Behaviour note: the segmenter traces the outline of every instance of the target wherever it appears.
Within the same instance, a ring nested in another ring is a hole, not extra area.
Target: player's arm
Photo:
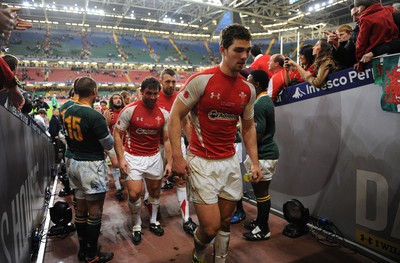
[[[114,140],[111,134],[109,133],[105,138],[99,139],[99,141],[102,146],[104,150],[108,151],[112,149],[114,144]]]
[[[189,115],[187,114],[182,121],[182,128],[187,140],[190,141],[191,131]]]
[[[168,125],[168,134],[171,146],[172,158],[172,171],[176,173],[178,176],[182,176],[186,173],[187,165],[182,153],[181,146],[181,138],[182,122],[190,110],[189,106],[188,108],[178,97],[174,103],[171,110]]]
[[[253,174],[253,178],[254,182],[258,182],[261,178],[262,176],[261,171],[259,165],[258,157],[257,140],[256,130],[253,118],[247,120],[243,118],[242,117],[241,125],[242,135],[242,139],[244,144],[246,148],[247,154],[248,154],[250,158],[252,163],[251,172]]]
[[[123,146],[123,140],[125,133],[125,131],[118,129],[120,128],[115,127],[113,132],[114,140],[114,147],[117,157],[119,165],[120,170],[122,174],[127,175],[128,173],[128,164],[126,160],[125,161]]]
[[[165,154],[167,159],[167,163],[165,167],[164,174],[168,177],[172,175],[172,158],[171,145],[169,139],[168,133],[168,129],[164,129],[163,134],[163,138]],[[167,125],[168,124],[164,125],[167,126]]]

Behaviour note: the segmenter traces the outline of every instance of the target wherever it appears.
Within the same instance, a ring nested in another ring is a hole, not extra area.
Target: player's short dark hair
[[[141,85],[141,92],[144,92],[146,88],[153,89],[158,89],[160,92],[161,88],[161,85],[159,81],[156,78],[152,77],[148,77],[144,79]]]
[[[164,68],[166,69],[163,69],[160,75],[161,80],[165,74],[172,76],[175,76],[176,74],[176,73],[173,69],[169,68]]]
[[[74,94],[79,94],[76,89],[76,88],[78,81],[82,78],[80,77],[79,77],[75,79],[73,85],[73,90]],[[70,99],[72,96],[74,95],[70,96]]]
[[[80,97],[83,98],[91,97],[93,90],[97,88],[97,85],[94,79],[84,76],[86,77],[81,77],[78,81],[77,79],[75,90]]]
[[[7,54],[2,57],[3,59],[8,65],[11,71],[15,71],[18,65],[18,60],[15,56],[8,54]]]
[[[242,25],[236,23],[228,26],[223,29],[220,34],[220,46],[224,47],[226,49],[230,47],[235,39],[240,40],[244,40],[251,41],[252,37],[250,32],[247,28]]]
[[[250,51],[251,55],[255,57],[259,55],[260,54],[262,54],[261,48],[257,45],[253,45]]]
[[[260,83],[260,87],[264,90],[266,90],[268,86],[269,81],[269,77],[267,73],[263,70],[255,70],[251,72],[250,75],[252,75],[254,82],[258,82]]]

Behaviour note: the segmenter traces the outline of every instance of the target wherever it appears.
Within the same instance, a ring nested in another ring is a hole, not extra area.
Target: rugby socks
[[[77,216],[75,213],[75,225],[78,237],[78,239],[80,247],[79,251],[86,251],[86,240],[85,238],[86,234],[87,220],[87,216]]]
[[[215,238],[214,245],[214,263],[225,263],[228,252],[229,243],[230,237],[230,232],[226,232],[221,230],[219,230]]]
[[[133,229],[137,229],[141,228],[142,221],[141,220],[141,200],[140,198],[132,203],[129,197],[128,200],[128,206],[130,210],[132,215],[132,219]],[[132,230],[135,231],[141,231],[139,230]]]
[[[257,224],[261,230],[261,231],[265,232],[269,232],[268,222],[269,218],[269,214],[271,206],[270,194],[266,196],[258,198],[256,198],[257,204]]]
[[[97,256],[98,242],[98,238],[100,233],[101,223],[101,218],[88,218],[87,221],[86,233],[87,245],[87,250],[86,252],[87,258],[91,259]]]
[[[186,186],[181,188],[179,187],[177,187],[177,196],[179,204],[182,217],[184,223],[188,221],[189,219],[189,204],[187,198],[187,193]]]
[[[120,175],[120,170],[117,168],[111,168],[111,172],[114,180],[114,185],[115,183],[116,190],[121,190]]]
[[[198,232],[197,228],[194,233],[194,250],[193,252],[195,257],[200,260],[204,260],[205,259],[206,249],[208,245],[209,244],[205,244],[199,240],[197,236],[197,230]]]
[[[149,199],[148,211],[149,209],[150,219],[150,223],[156,223],[157,221],[157,216],[158,210],[160,206],[160,198],[154,198],[150,196],[149,195],[148,201]]]

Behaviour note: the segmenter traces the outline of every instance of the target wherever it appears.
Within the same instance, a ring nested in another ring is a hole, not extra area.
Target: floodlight
[[[309,232],[309,228],[308,228],[307,224],[309,220],[309,210],[303,206],[301,202],[296,199],[292,199],[284,203],[283,207],[283,211],[285,219],[290,223],[285,227],[282,234],[292,238],[296,238],[301,236]]]

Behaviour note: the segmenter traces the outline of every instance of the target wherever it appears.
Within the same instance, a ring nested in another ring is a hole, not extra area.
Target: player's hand
[[[258,165],[252,165],[250,169],[253,176],[252,181],[252,183],[257,183],[261,180],[263,176],[260,168]]]
[[[183,178],[184,175],[187,174],[188,170],[187,163],[185,159],[184,159],[182,155],[181,157],[174,159],[173,158],[172,167],[172,172],[177,174],[179,176]]]
[[[128,176],[129,168],[128,162],[124,159],[120,161],[119,160],[119,165],[121,176],[122,174],[123,178],[126,178]]]
[[[172,170],[172,164],[168,163],[167,163],[164,170],[164,177],[168,178],[167,179],[171,177],[173,173]]]

